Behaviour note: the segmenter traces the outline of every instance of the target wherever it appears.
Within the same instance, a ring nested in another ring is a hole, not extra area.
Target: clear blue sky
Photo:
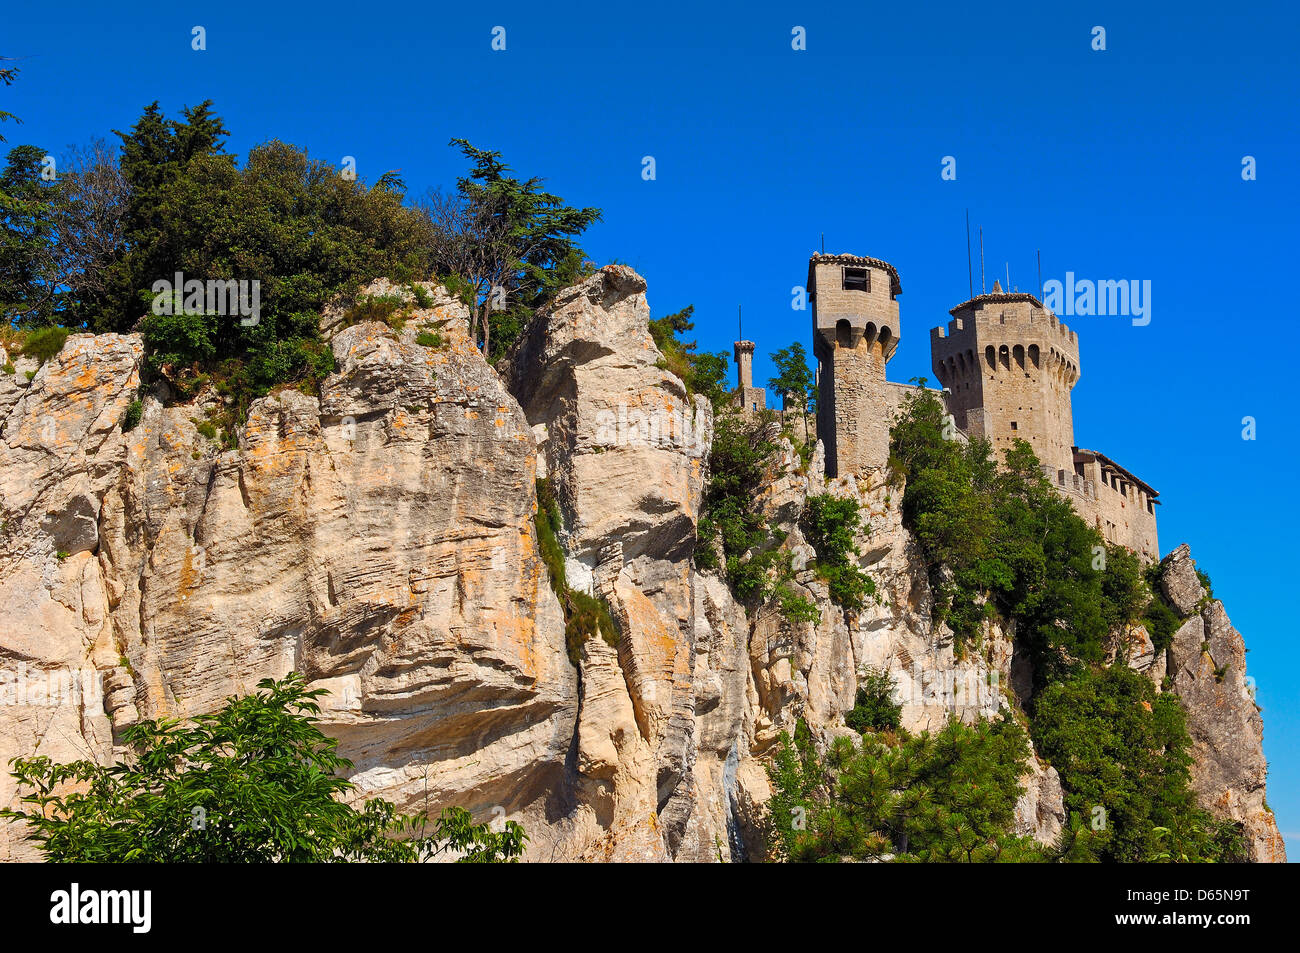
[[[929,372],[928,334],[967,293],[964,213],[984,228],[988,281],[1007,272],[1023,291],[1036,286],[1035,249],[1042,249],[1044,277],[1136,278],[1152,281],[1152,323],[1140,328],[1119,317],[1077,317],[1083,376],[1074,393],[1076,443],[1103,451],[1161,490],[1161,552],[1187,541],[1246,639],[1265,717],[1271,800],[1292,854],[1300,858],[1300,701],[1295,599],[1296,475],[1300,470],[1288,347],[1293,345],[1298,182],[1296,10],[1290,3],[1178,3],[1156,13],[1124,3],[1013,4],[991,13],[984,4],[738,4],[711,10],[701,5],[328,3],[278,9],[267,3],[8,4],[0,31],[0,53],[23,58],[19,84],[0,92],[0,105],[26,122],[4,128],[10,145],[31,141],[53,152],[130,125],[154,98],[170,113],[210,97],[229,124],[233,152],[277,136],[334,163],[351,154],[365,180],[399,168],[413,193],[455,180],[464,162],[446,143],[454,135],[501,152],[519,172],[542,175],[566,200],[606,210],[584,244],[596,261],[623,260],[645,275],[656,315],[694,303],[701,346],[731,352],[737,304],[744,304],[746,336],[759,342],[756,377],[771,376],[768,353],[797,339],[810,345],[809,313],[790,310],[791,287],[805,280],[807,255],[818,247],[886,258],[901,272],[902,339],[889,376],[901,381]],[[1241,180],[1244,155],[1257,157],[1258,181]],[[192,26],[207,28],[207,51],[191,50]],[[940,180],[944,155],[957,158],[957,181]],[[1107,51],[1090,49],[1093,26],[1107,28]],[[791,50],[793,26],[807,28],[807,51]],[[506,27],[506,52],[491,50],[492,27]],[[1242,417],[1257,418],[1258,439],[1242,440]],[[657,180],[641,179],[644,155],[655,156]]]

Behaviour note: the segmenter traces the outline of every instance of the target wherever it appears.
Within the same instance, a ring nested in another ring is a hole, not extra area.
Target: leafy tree
[[[468,283],[475,308],[471,334],[481,332],[483,354],[492,360],[504,353],[537,307],[578,278],[584,258],[575,238],[602,217],[600,209],[568,207],[560,197],[544,191],[539,177],[522,180],[507,174],[512,171],[499,152],[478,149],[464,139],[452,139],[451,144],[459,147],[472,164],[471,172],[457,181],[459,198],[450,202],[436,197],[427,210],[450,231],[438,243],[449,255],[439,265]]]
[[[800,718],[796,723],[793,740],[788,732],[782,731],[779,736],[779,746],[768,769],[772,790],[764,822],[764,832],[769,858],[775,861],[787,861],[802,858],[809,824],[824,803],[827,795],[827,774],[816,753],[810,732],[805,722]]]
[[[795,861],[834,861],[843,859],[945,862],[1036,861],[1060,858],[1065,851],[1053,851],[1010,833],[1029,749],[1023,729],[1010,716],[967,726],[954,718],[938,733],[864,735],[860,747],[843,737],[832,743],[822,767],[811,754],[811,747],[791,749],[787,736],[770,772],[774,789],[773,804],[783,812],[798,806],[808,818],[803,830],[777,828],[776,856]]]
[[[795,342],[788,347],[780,349],[769,355],[778,372],[776,376],[769,379],[768,384],[783,399],[783,415],[786,395],[793,394],[798,402],[798,406],[804,421],[805,443],[809,440],[808,413],[810,407],[815,409],[816,401],[815,379],[813,373],[808,367],[805,349],[801,343]]]
[[[514,862],[523,852],[527,838],[520,825],[508,821],[502,833],[474,823],[469,813],[456,807],[445,810],[429,830],[426,821],[400,815],[391,803],[375,798],[358,809],[338,799],[354,786],[339,775],[353,765],[337,754],[337,743],[317,728],[320,690],[308,691],[301,675],[292,674],[282,681],[262,680],[255,694],[229,700],[219,712],[198,717],[186,727],[175,721],[144,721],[127,729],[123,736],[135,757],[106,767],[86,760],[58,765],[43,757],[13,759],[13,775],[27,792],[17,808],[0,811],[0,816],[26,823],[48,860],[66,862],[296,862],[329,861],[414,862],[450,851],[463,862]]]
[[[695,328],[692,320],[694,305],[688,305],[680,311],[649,321],[649,330],[656,345],[665,357],[662,366],[681,379],[689,392],[705,395],[717,409],[730,397],[726,388],[727,358],[725,353],[698,352],[696,342],[684,340],[683,336]]]
[[[0,172],[0,311],[9,321],[37,326],[49,323],[53,319],[58,303],[58,277],[52,252],[52,241],[58,184],[43,179],[41,174],[45,151],[33,145],[20,145],[9,151],[5,166]]]
[[[854,538],[862,523],[857,500],[820,493],[809,497],[801,520],[805,536],[817,553],[817,572],[827,580],[832,601],[844,608],[855,612],[861,610],[867,597],[875,594],[875,584],[857,565],[858,550]]]
[[[713,442],[710,448],[708,477],[704,497],[704,513],[699,522],[695,559],[698,569],[717,568],[719,549],[722,557],[721,566],[734,593],[743,601],[760,600],[771,592],[770,572],[777,564],[776,546],[781,541],[774,538],[768,521],[757,502],[769,461],[778,447],[769,435],[772,412],[756,417],[725,408],[716,418]]]
[[[1103,827],[1098,844],[1101,859],[1128,862],[1166,859],[1172,844],[1179,859],[1198,860],[1229,859],[1241,850],[1232,826],[1218,825],[1197,807],[1188,783],[1189,745],[1183,710],[1176,696],[1157,694],[1150,680],[1121,664],[1109,668],[1081,671],[1065,681],[1047,686],[1037,698],[1031,729],[1036,750],[1060,772],[1068,809],[1086,817],[1099,818]]]

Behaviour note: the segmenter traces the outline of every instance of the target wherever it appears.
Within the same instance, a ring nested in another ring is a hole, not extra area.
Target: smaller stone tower
[[[951,308],[952,322],[931,331],[932,366],[941,385],[951,391],[947,403],[957,427],[973,438],[988,439],[999,459],[1018,437],[1031,444],[1041,463],[1057,474],[1075,475],[1071,397],[1071,390],[1081,375],[1077,334],[1064,325],[1030,293],[1006,292],[996,282],[992,291]]]
[[[899,308],[896,298],[902,289],[895,267],[878,259],[845,254],[814,254],[809,261],[807,289],[813,312],[814,354],[818,363],[818,398],[817,433],[823,442],[827,476],[859,475],[887,464],[890,430],[889,402],[885,380],[885,368],[900,340]]]
[[[734,354],[738,371],[739,400],[741,408],[749,413],[765,409],[765,388],[754,388],[752,366],[755,343],[751,341],[737,341],[734,345]]]

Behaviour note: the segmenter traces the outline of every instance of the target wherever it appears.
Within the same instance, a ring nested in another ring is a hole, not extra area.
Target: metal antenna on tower
[[[983,231],[981,226],[979,230],[979,234],[981,254],[981,295],[986,293],[985,271],[984,264],[984,254]]]
[[[966,231],[968,258],[968,280],[970,296],[973,299],[973,270],[971,250],[971,240],[969,220],[969,208],[966,211]]]
[[[824,233],[821,233],[821,253],[824,254],[825,250]]]
[[[1041,249],[1037,249],[1038,282],[1039,298],[1042,302],[1043,293],[1042,288],[1043,286],[1041,274]]]

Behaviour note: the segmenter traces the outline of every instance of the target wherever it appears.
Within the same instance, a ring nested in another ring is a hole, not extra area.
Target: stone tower
[[[734,345],[734,354],[738,371],[738,381],[740,406],[743,410],[753,412],[765,409],[765,388],[754,388],[752,373],[753,356],[756,345],[751,341],[736,341]]]
[[[1043,464],[1057,474],[1075,475],[1071,402],[1071,390],[1081,375],[1077,334],[1066,327],[1030,293],[1006,293],[995,283],[992,293],[980,295],[952,309],[949,325],[931,330],[932,366],[940,384],[950,392],[947,404],[957,426],[971,437],[989,439],[998,459],[1017,437],[1029,442]]]
[[[818,397],[817,432],[824,444],[827,476],[858,475],[886,464],[888,457],[890,421],[884,371],[900,340],[899,308],[896,298],[902,289],[895,267],[875,258],[846,255],[815,254],[810,257],[807,288],[813,314],[814,354],[818,363]]]

